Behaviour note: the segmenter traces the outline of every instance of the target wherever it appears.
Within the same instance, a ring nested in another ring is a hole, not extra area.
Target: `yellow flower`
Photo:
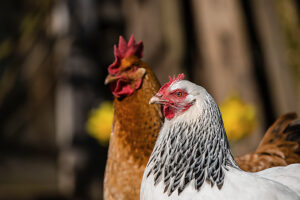
[[[112,102],[106,101],[105,100],[98,108],[91,110],[86,126],[87,132],[93,137],[98,140],[99,143],[103,145],[107,145],[110,137],[112,124],[113,122],[113,106]]]
[[[239,140],[253,132],[256,127],[257,122],[256,119],[256,113],[255,108],[252,104],[247,104],[241,100],[241,99],[238,95],[234,94],[229,97],[225,101],[220,107],[220,111],[221,111],[226,132],[229,140]]]

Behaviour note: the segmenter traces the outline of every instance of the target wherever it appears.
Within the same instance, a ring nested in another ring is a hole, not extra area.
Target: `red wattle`
[[[174,117],[176,113],[179,114],[180,114],[188,110],[193,104],[193,102],[190,103],[186,105],[185,105],[183,110],[179,108],[175,108],[170,106],[171,105],[165,104],[163,107],[163,114],[166,118],[170,120],[170,119],[174,118]]]
[[[172,119],[175,115],[175,110],[169,106],[168,105],[164,105],[163,109],[163,113],[164,115],[168,120]]]
[[[111,84],[111,87],[113,95],[117,97],[118,98],[126,96],[131,95],[134,91],[130,86],[127,81],[123,80],[124,79],[120,79],[115,82],[117,83]]]
[[[121,78],[115,82],[111,83],[111,89],[114,96],[118,98],[125,97],[130,95],[134,93],[135,90],[140,88],[142,83],[142,78],[141,78],[137,80],[135,85],[133,89],[127,80]]]

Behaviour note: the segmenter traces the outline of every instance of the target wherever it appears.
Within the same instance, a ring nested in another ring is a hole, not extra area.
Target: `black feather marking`
[[[200,118],[190,123],[184,122],[179,122],[172,125],[168,131],[164,133],[160,141],[156,145],[155,149],[152,154],[148,164],[149,171],[147,175],[148,178],[150,174],[154,174],[154,184],[156,185],[162,181],[164,185],[164,193],[170,195],[177,190],[178,195],[182,193],[189,183],[194,180],[194,188],[199,191],[204,183],[207,182],[212,186],[217,185],[220,190],[224,182],[225,176],[224,170],[228,170],[228,166],[238,168],[232,156],[226,136],[219,110],[216,104],[211,104],[209,97],[205,103],[210,104],[210,106],[206,106],[203,110]]]
[[[204,170],[200,172],[202,173],[196,178],[195,183],[195,187],[197,191],[198,189],[198,192],[201,187],[204,181],[205,177],[205,171]]]
[[[156,185],[160,182],[161,178],[161,174],[162,174],[160,170],[155,176],[154,179],[154,185]]]

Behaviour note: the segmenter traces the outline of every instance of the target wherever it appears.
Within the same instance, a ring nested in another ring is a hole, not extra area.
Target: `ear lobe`
[[[136,75],[141,78],[146,74],[146,69],[144,68],[138,68],[136,72]]]

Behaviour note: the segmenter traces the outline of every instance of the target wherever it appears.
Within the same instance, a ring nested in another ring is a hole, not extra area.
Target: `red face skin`
[[[193,104],[193,102],[188,102],[188,103],[185,101],[188,94],[185,90],[181,89],[175,89],[177,90],[170,91],[166,90],[159,93],[156,96],[160,98],[163,105],[163,113],[165,117],[169,120],[171,120],[177,113],[177,115],[182,113],[189,109]]]
[[[118,98],[125,97],[130,95],[133,94],[136,89],[140,88],[142,81],[142,77],[136,76],[135,77],[136,70],[137,72],[137,67],[133,66],[134,67],[128,67],[127,70],[122,71],[115,75],[116,79],[116,81],[111,83],[111,85],[110,85],[113,95]]]

